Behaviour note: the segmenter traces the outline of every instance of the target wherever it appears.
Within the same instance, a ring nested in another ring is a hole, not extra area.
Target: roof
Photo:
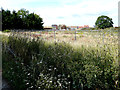
[[[44,26],[44,28],[53,28],[50,26]]]

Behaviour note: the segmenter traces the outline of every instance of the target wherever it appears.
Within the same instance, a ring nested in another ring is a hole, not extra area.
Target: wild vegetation
[[[7,38],[3,36],[3,70],[3,77],[7,79],[13,88],[14,88],[18,90],[25,89],[32,89],[36,90],[47,89],[70,90],[95,89],[106,90],[106,89],[110,90],[114,90],[118,89],[118,71],[119,73],[118,66],[118,39],[117,35],[118,33],[117,31],[109,30],[106,30],[102,31],[90,32],[80,31],[76,33],[77,38],[75,41],[74,38],[74,32],[67,32],[69,31],[61,32],[56,32],[55,37],[54,39],[54,32],[20,32],[12,32],[8,38]]]

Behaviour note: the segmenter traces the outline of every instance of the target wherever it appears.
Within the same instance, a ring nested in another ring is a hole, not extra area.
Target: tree
[[[27,26],[27,21],[26,17],[29,15],[29,11],[23,8],[19,10],[18,9],[17,15],[19,15],[22,20],[23,23],[21,27],[23,28],[21,29],[28,29]]]
[[[12,12],[11,20],[12,19],[11,25],[12,23],[12,29],[21,29],[22,27],[22,20],[18,14],[17,14],[15,10]]]
[[[30,14],[26,17],[27,21],[27,27],[30,29],[43,29],[43,25],[42,27],[43,23],[42,18],[41,18],[36,14],[32,13]]]
[[[23,27],[22,25],[23,29],[43,29],[43,25],[42,27],[43,23],[43,21],[41,17],[39,15],[32,13],[29,14],[29,11],[23,8],[21,9],[16,13],[22,18],[23,23]]]
[[[64,25],[60,28],[62,29],[66,29],[66,25]]]
[[[61,26],[61,24],[59,25],[60,29],[66,29],[67,28],[66,25],[62,24]]]
[[[113,23],[114,24],[112,20],[112,18],[110,18],[107,16],[101,15],[103,16],[99,16],[96,21],[95,24],[98,28],[103,29],[111,27],[113,27]]]
[[[18,10],[17,14],[22,18],[25,18],[29,13],[29,11],[23,8],[19,10]]]
[[[11,12],[8,10],[4,11],[6,10],[2,9],[2,30],[9,29],[11,29],[12,25],[11,24],[12,20],[11,19]]]
[[[2,30],[11,29],[31,29],[38,30],[43,29],[43,21],[41,17],[39,15],[32,13],[29,14],[29,11],[25,9],[20,9],[17,13],[14,9],[11,14],[11,11],[2,9]]]

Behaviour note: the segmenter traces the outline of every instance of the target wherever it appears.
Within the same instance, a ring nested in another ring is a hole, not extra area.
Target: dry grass
[[[52,33],[44,33],[38,34],[40,33],[34,33],[34,34],[39,36],[37,37],[43,38],[45,41],[50,42],[55,42],[53,41],[59,42],[63,42],[61,41],[68,43],[74,47],[78,47],[83,45],[88,46],[93,46],[102,45],[109,44],[114,45],[118,45],[118,35],[116,33],[112,32],[111,33],[109,32],[106,33],[102,32],[78,32],[76,35],[76,39],[75,41],[75,36],[74,32],[72,33],[67,33],[67,34],[63,32],[56,32],[55,36],[54,37],[54,32]]]

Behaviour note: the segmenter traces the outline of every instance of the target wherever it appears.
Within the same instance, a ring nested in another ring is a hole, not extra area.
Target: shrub
[[[5,30],[2,32],[10,32],[10,30]]]

